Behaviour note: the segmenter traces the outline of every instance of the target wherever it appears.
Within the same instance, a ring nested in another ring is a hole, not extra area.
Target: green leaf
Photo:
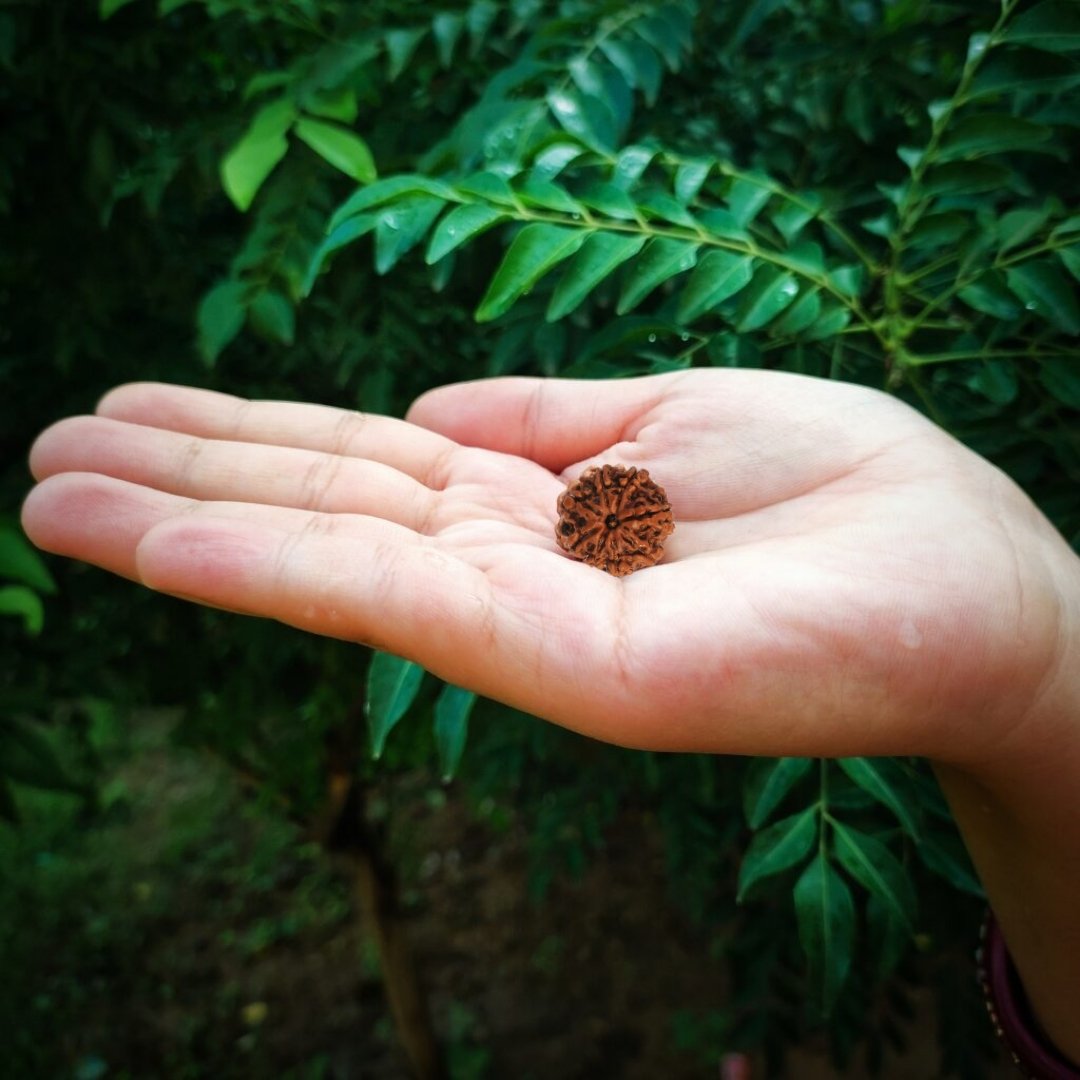
[[[1065,92],[1080,85],[1080,66],[1073,60],[1064,56],[1053,56],[1026,49],[997,50],[980,68],[969,89],[966,100],[971,101],[999,94],[1019,92],[1036,93]]]
[[[918,841],[919,829],[916,815],[911,806],[917,806],[917,801],[905,780],[903,772],[895,762],[887,758],[838,758],[837,763],[845,774],[856,784],[895,815],[909,836]]]
[[[347,87],[340,87],[333,90],[321,90],[302,96],[303,111],[324,119],[335,120],[350,125],[355,122],[359,112],[359,107],[355,90]]]
[[[785,6],[784,0],[750,0],[741,6],[741,13],[730,37],[723,47],[723,51],[730,55],[740,48],[749,37],[775,12]]]
[[[744,227],[752,221],[773,195],[770,187],[749,177],[739,177],[733,180],[726,196],[731,215],[738,225]]]
[[[1056,225],[1053,230],[1051,235],[1056,239],[1060,236],[1080,232],[1080,213],[1069,217]]]
[[[916,906],[915,895],[910,881],[902,866],[885,845],[873,837],[833,820],[832,824],[836,854],[841,864],[851,876],[882,901],[911,933],[913,929]]]
[[[1059,250],[1057,254],[1059,258],[1075,279],[1080,280],[1080,245],[1075,245],[1071,247]]]
[[[269,90],[278,89],[287,86],[291,86],[295,80],[295,73],[290,71],[264,71],[252,77],[246,84],[242,93],[242,99],[246,101],[261,95]],[[165,10],[168,0],[159,0],[158,11],[161,16],[169,13]],[[194,0],[181,0],[176,6],[181,6],[185,3],[190,3]],[[306,98],[303,107],[308,107]]]
[[[530,176],[516,188],[520,200],[524,205],[536,206],[562,213],[580,216],[584,208],[562,187],[550,181]]]
[[[682,58],[680,43],[671,24],[651,14],[643,18],[638,18],[631,23],[631,27],[648,45],[652,46],[663,59],[669,70],[676,71],[680,70]]]
[[[783,758],[758,758],[753,760],[748,767],[743,786],[743,807],[748,826],[754,830],[759,829],[797,783],[809,770],[814,761],[810,758],[787,757]]]
[[[479,197],[489,202],[509,207],[516,207],[517,200],[513,191],[508,182],[500,175],[489,172],[479,172],[458,183],[457,188],[458,192]]]
[[[16,527],[0,524],[0,577],[21,582],[42,593],[53,594],[57,591],[55,581],[40,557]]]
[[[477,310],[475,317],[480,322],[490,321],[505,313],[519,298],[556,265],[573,254],[582,246],[588,235],[584,230],[567,228],[543,223],[532,223],[524,227],[514,239]]]
[[[539,178],[549,180],[560,174],[570,163],[579,158],[585,153],[585,148],[578,142],[557,142],[549,145],[539,152],[533,160],[533,168],[532,173]]]
[[[965,892],[981,900],[985,898],[985,892],[971,864],[970,857],[963,843],[954,835],[925,835],[916,847],[916,853],[925,866],[959,891]]]
[[[29,588],[23,585],[0,586],[0,616],[11,615],[22,617],[26,633],[32,636],[39,635],[44,621],[44,607],[38,595]]]
[[[359,182],[372,183],[378,178],[375,164],[367,144],[355,133],[345,128],[320,120],[304,117],[296,122],[294,132],[298,137],[327,162]]]
[[[478,54],[483,46],[486,37],[498,14],[498,5],[490,0],[477,0],[467,10],[465,18],[470,37],[470,55],[474,57]]]
[[[591,148],[601,151],[610,151],[618,140],[614,115],[597,99],[585,97],[574,91],[562,89],[550,91],[545,99],[552,114],[565,131],[579,139]]]
[[[885,979],[892,974],[911,945],[911,935],[900,919],[896,918],[891,908],[875,894],[871,893],[867,898],[866,907],[867,929],[874,959],[874,969],[879,979]]]
[[[1029,261],[1007,269],[1006,276],[1009,288],[1024,304],[1026,309],[1037,312],[1067,334],[1080,335],[1080,305],[1077,301],[1075,289],[1054,263],[1047,261]]]
[[[623,148],[617,155],[615,165],[612,171],[612,183],[622,190],[627,191],[636,185],[652,161],[656,156],[657,152],[655,148],[638,145],[632,145]]]
[[[376,214],[357,214],[340,222],[322,242],[313,255],[308,270],[301,287],[301,296],[308,296],[319,273],[329,255],[346,246],[375,229],[378,220]]]
[[[647,240],[644,236],[598,231],[590,236],[568,264],[553,294],[545,318],[550,322],[562,318],[578,307],[588,294],[620,265],[640,252]]]
[[[587,186],[578,196],[578,200],[585,206],[616,220],[635,220],[638,216],[635,204],[625,191],[610,183],[598,183]]]
[[[1075,409],[1080,409],[1080,356],[1073,358],[1051,358],[1041,361],[1039,369],[1039,378],[1044,387],[1059,401]]]
[[[285,134],[296,119],[296,109],[290,100],[283,99],[264,106],[256,115],[245,133],[224,158],[221,165],[221,180],[226,193],[237,208],[243,212],[249,208],[262,184],[287,152],[288,146]]]
[[[827,276],[837,290],[845,296],[855,298],[862,292],[865,282],[865,275],[864,268],[858,264],[834,267],[829,272]]]
[[[1051,207],[1047,205],[1039,209],[1017,209],[1004,214],[997,225],[997,236],[999,244],[999,254],[1003,254],[1007,251],[1022,244],[1036,234],[1046,222],[1050,214]]]
[[[244,324],[247,312],[246,289],[242,282],[226,281],[217,285],[204,295],[197,312],[198,349],[205,363],[212,364],[228,344],[238,335]]]
[[[908,248],[916,250],[935,250],[944,247],[953,247],[974,225],[971,215],[958,211],[927,214],[920,219],[908,237]]]
[[[847,326],[853,316],[850,310],[835,303],[831,305],[823,303],[824,312],[813,325],[800,335],[802,339],[809,342],[816,341],[826,341],[836,336]]]
[[[787,262],[809,277],[826,277],[824,253],[820,245],[815,242],[803,240],[796,244],[789,249],[786,256]]]
[[[264,289],[256,297],[249,307],[249,318],[253,329],[265,338],[284,345],[292,345],[295,334],[295,310],[287,298],[280,292],[270,289]]]
[[[736,330],[742,333],[761,328],[766,325],[793,303],[800,290],[793,274],[764,264],[756,272],[751,282],[742,293],[734,318]]]
[[[619,315],[625,314],[635,307],[658,286],[672,277],[693,267],[697,257],[698,245],[685,241],[660,237],[652,239],[632,268],[625,281],[616,309]]]
[[[952,162],[930,169],[924,177],[922,187],[925,194],[930,196],[972,194],[1002,190],[1007,184],[1011,175],[1008,169],[998,164],[985,162]]]
[[[378,210],[376,214],[375,239],[375,266],[378,274],[383,275],[390,269],[410,250],[422,241],[435,219],[444,208],[445,202],[437,196],[424,194],[413,194]]]
[[[818,320],[824,307],[817,288],[801,293],[797,300],[770,326],[770,332],[778,336],[793,337],[800,335]]]
[[[453,62],[454,49],[464,28],[464,18],[461,14],[443,12],[435,15],[432,24],[433,32],[436,42],[440,63],[443,68],[449,68]]]
[[[631,87],[641,90],[649,107],[656,104],[663,75],[662,65],[654,50],[641,41],[627,38],[619,39],[609,36],[600,40],[600,49]]]
[[[329,224],[329,231],[333,231],[337,226],[350,217],[394,201],[408,195],[427,194],[441,199],[446,202],[461,202],[460,198],[454,188],[440,181],[417,175],[399,175],[380,180],[359,189],[336,210]]]
[[[674,185],[675,196],[682,204],[688,204],[696,197],[709,175],[714,162],[707,160],[692,161],[684,162],[678,166],[675,174]]]
[[[686,284],[680,299],[677,318],[683,323],[690,323],[732,296],[749,283],[753,275],[754,257],[723,250],[712,250],[703,257]]]
[[[1046,0],[1019,15],[1006,30],[1006,40],[1053,52],[1080,50],[1080,11],[1073,0]]]
[[[687,209],[673,197],[662,191],[650,190],[638,193],[637,202],[639,209],[650,218],[657,219],[692,229],[697,229],[697,223]]]
[[[134,0],[100,0],[99,7],[99,18],[103,21],[108,19],[118,11],[124,7],[128,6]]]
[[[686,6],[680,2],[665,4],[657,8],[650,17],[654,20],[659,20],[665,23],[668,33],[681,49],[688,52],[692,50],[694,44],[695,20]]]
[[[1006,285],[1004,274],[996,270],[988,270],[975,281],[958,292],[959,298],[975,310],[1001,320],[1013,320],[1021,314],[1023,307]]]
[[[801,812],[782,819],[755,834],[744,856],[740,867],[736,900],[740,902],[756,882],[786,870],[803,860],[811,850],[818,833],[816,807],[810,807]]]
[[[826,855],[822,852],[808,866],[794,886],[794,899],[800,939],[808,961],[810,986],[825,1015],[831,1012],[850,970],[855,932],[855,912],[849,889],[830,864]]]
[[[698,220],[713,235],[721,238],[735,240],[747,243],[750,239],[750,234],[743,226],[739,225],[729,211],[719,208],[715,208],[697,213]]]
[[[434,733],[444,782],[451,780],[456,773],[466,741],[470,714],[478,697],[472,692],[449,684],[444,686],[435,703],[434,716]]]
[[[372,657],[369,669],[365,705],[365,712],[368,719],[372,756],[377,759],[382,755],[388,735],[405,714],[417,696],[425,670],[419,665],[388,653],[376,652]]]
[[[816,216],[817,209],[786,200],[775,212],[770,215],[770,219],[784,238],[786,242],[790,245],[805,226]]]
[[[78,794],[85,794],[85,786],[75,781],[64,769],[47,739],[32,724],[9,717],[0,717],[0,772],[7,778],[34,788]]]
[[[938,149],[937,160],[946,162],[958,159],[971,159],[990,154],[1036,147],[1048,140],[1052,133],[1052,128],[1006,114],[982,114],[962,118],[948,131]]]
[[[994,358],[983,362],[975,373],[965,380],[965,384],[974,391],[981,394],[996,404],[1005,405],[1011,404],[1019,394],[1019,382],[1014,362],[1001,358]]]
[[[425,27],[414,28],[396,29],[388,31],[384,37],[388,59],[388,80],[393,83],[405,69],[419,44],[427,32]]]
[[[633,97],[627,82],[615,67],[594,54],[592,59],[580,54],[569,61],[568,68],[573,81],[584,95],[595,100],[609,116],[617,142],[621,142],[633,110]],[[616,172],[621,171],[625,154],[642,148],[627,147],[620,151]],[[657,151],[650,152],[650,159]]]
[[[425,258],[428,264],[433,264],[461,245],[472,239],[501,221],[506,220],[507,214],[503,210],[480,203],[458,205],[440,220],[432,235]]]

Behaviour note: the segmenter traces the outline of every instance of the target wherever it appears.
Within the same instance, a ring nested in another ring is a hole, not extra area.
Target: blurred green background
[[[687,1077],[715,1075],[721,1054],[747,1051],[761,1076],[995,1077],[1002,1067],[972,977],[981,895],[932,779],[919,761],[777,762],[653,755],[603,747],[452,689],[390,656],[154,596],[90,568],[34,555],[16,528],[34,434],[127,380],[155,379],[400,415],[418,393],[442,382],[510,372],[612,377],[698,366],[764,366],[866,383],[896,393],[1012,474],[1075,544],[1080,536],[1080,204],[1080,9],[1068,1],[921,0],[420,2],[416,0],[10,0],[0,8],[0,216],[0,511],[0,979],[1,1077]],[[855,902],[843,923],[847,954],[822,956],[800,932],[791,890],[807,852],[773,865],[762,861],[828,789],[830,812],[866,842],[882,874],[869,884],[830,855]],[[576,228],[588,233],[582,253],[634,236],[603,274],[549,249]]]

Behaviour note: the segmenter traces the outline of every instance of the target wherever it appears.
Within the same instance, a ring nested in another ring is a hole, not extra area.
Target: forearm
[[[1051,1040],[1061,1052],[1080,1064],[1080,684],[1074,694],[1062,699],[1057,725],[1044,722],[1032,728],[1033,739],[1049,731],[1060,737],[973,768],[938,764],[934,767],[983,883],[1034,1012]]]

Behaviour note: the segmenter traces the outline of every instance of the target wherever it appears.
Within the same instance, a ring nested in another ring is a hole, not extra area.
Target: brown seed
[[[558,545],[572,556],[617,576],[623,576],[656,563],[662,557],[664,541],[675,529],[670,505],[662,488],[651,480],[647,470],[617,465],[592,466],[558,497],[559,520],[554,533]]]

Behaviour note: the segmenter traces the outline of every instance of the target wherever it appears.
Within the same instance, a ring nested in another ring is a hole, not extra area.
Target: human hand
[[[607,741],[644,747],[780,755],[922,754],[963,763],[985,753],[1009,753],[1034,704],[1051,692],[1064,642],[1077,640],[1076,614],[1061,597],[1079,592],[1077,559],[1012,482],[896,400],[867,389],[774,372],[713,369],[624,381],[492,380],[443,387],[419,399],[406,422],[312,406],[246,401],[210,392],[152,384],[123,386],[103,399],[96,416],[63,420],[40,437],[31,458],[38,485],[24,507],[25,530],[43,548],[93,563],[167,593],[391,650],[456,683]],[[660,565],[619,580],[567,557],[554,545],[555,497],[591,463],[645,466],[667,492],[678,525]]]

